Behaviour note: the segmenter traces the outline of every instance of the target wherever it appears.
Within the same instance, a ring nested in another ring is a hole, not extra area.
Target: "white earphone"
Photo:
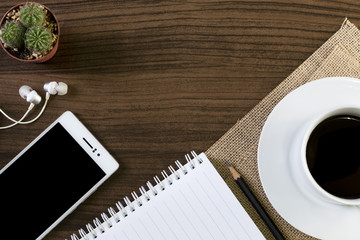
[[[40,103],[41,101],[41,96],[34,90],[30,87],[26,85],[23,85],[19,90],[19,95],[28,102],[31,103],[35,104],[35,105]]]
[[[45,102],[41,110],[37,116],[33,119],[29,121],[23,121],[29,113],[33,108],[36,105],[40,103],[42,98],[41,97],[37,92],[30,87],[26,85],[20,87],[19,91],[19,95],[24,99],[30,104],[27,111],[26,112],[20,120],[16,120],[10,117],[1,109],[0,110],[1,113],[7,118],[14,123],[8,126],[0,127],[0,130],[10,128],[18,124],[27,124],[31,123],[35,121],[41,116],[45,109],[48,101],[50,97],[50,95],[63,95],[67,94],[68,88],[67,84],[62,82],[56,83],[58,82],[53,81],[44,84],[44,89],[46,92]]]
[[[62,82],[56,83],[58,82],[52,81],[54,82],[45,83],[44,86],[44,90],[48,93],[52,95],[63,95],[67,94],[68,88],[67,84],[66,84]]]

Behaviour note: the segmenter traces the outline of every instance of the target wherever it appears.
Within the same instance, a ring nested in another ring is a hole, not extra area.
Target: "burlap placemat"
[[[320,78],[334,76],[344,76],[360,78],[360,32],[358,28],[349,21],[346,18],[339,30],[331,37],[301,65],[246,115],[240,120],[212,146],[206,152],[207,156],[212,162],[220,174],[224,179],[267,239],[273,239],[273,236],[234,182],[225,166],[224,161],[228,161],[243,175],[250,187],[283,234],[288,239],[313,239],[313,238],[301,232],[290,225],[277,213],[268,200],[263,190],[259,177],[257,166],[257,151],[258,143],[262,128],[268,116],[279,101],[290,92],[305,83]]]

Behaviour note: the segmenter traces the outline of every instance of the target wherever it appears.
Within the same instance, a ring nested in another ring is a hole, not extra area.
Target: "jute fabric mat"
[[[334,76],[343,76],[360,78],[360,31],[356,26],[346,19],[345,20],[339,30],[331,37],[303,63],[271,92],[245,116],[240,120],[214,144],[206,151],[207,156],[232,190],[267,239],[274,239],[270,232],[246,198],[239,189],[230,175],[224,163],[226,161],[230,162],[240,173],[244,177],[248,184],[280,230],[287,239],[315,239],[296,229],[284,220],[276,211],[268,200],[265,194],[260,181],[257,165],[257,151],[259,139],[263,126],[268,116],[279,101],[293,90],[306,83],[316,79]]]

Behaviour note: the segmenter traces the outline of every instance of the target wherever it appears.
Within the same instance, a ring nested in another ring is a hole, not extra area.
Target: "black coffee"
[[[326,119],[315,128],[309,138],[306,149],[306,158],[309,169],[313,177],[316,181],[323,189],[332,194],[341,198],[352,199],[360,198],[360,118],[356,116],[346,115],[338,115]]]

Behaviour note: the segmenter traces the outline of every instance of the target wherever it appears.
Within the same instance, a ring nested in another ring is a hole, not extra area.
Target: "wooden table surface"
[[[70,235],[115,204],[178,159],[183,160],[184,154],[191,150],[199,152],[206,150],[253,107],[307,58],[340,27],[346,16],[356,25],[360,25],[360,2],[353,0],[327,1],[291,1],[285,0],[263,1],[173,1],[49,0],[41,2],[54,11],[60,23],[61,32],[59,49],[54,59],[42,64],[31,64],[16,61],[10,58],[1,50],[0,57],[0,107],[12,117],[20,118],[29,106],[18,94],[19,87],[27,83],[44,96],[42,85],[49,81],[63,81],[69,85],[68,95],[52,97],[44,114],[36,123],[19,126],[0,132],[0,169],[4,166],[33,139],[61,114],[67,110],[73,111],[120,163],[120,169],[91,196],[53,230],[45,239],[70,239]],[[0,12],[4,13],[18,1],[1,1]],[[0,125],[10,124],[4,117],[0,117]],[[38,106],[29,116],[34,116],[40,111]],[[31,221],[30,215],[25,221]]]

